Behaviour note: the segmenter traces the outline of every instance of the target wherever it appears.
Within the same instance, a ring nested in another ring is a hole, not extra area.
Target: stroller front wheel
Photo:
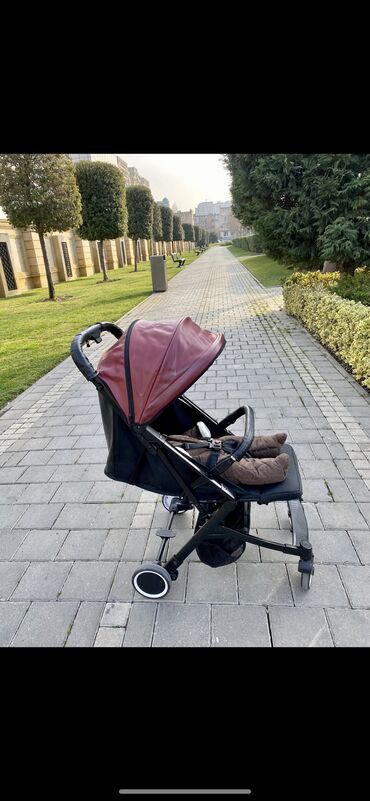
[[[171,585],[171,577],[167,570],[158,564],[152,563],[143,564],[143,565],[135,571],[132,577],[132,584],[137,592],[144,597],[155,599],[163,598],[169,592]]]

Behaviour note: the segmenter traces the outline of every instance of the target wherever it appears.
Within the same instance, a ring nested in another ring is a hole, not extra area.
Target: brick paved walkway
[[[370,646],[370,397],[300,325],[282,311],[281,290],[265,290],[225,247],[212,248],[170,282],[167,294],[152,296],[120,321],[124,327],[134,318],[163,319],[190,314],[200,325],[225,332],[228,344],[218,360],[188,394],[206,410],[220,419],[245,401],[256,409],[256,432],[287,431],[299,457],[304,487],[304,504],[316,559],[316,571],[310,592],[301,592],[296,558],[248,546],[238,564],[215,570],[202,565],[193,554],[182,567],[168,597],[157,604],[133,594],[131,576],[136,565],[154,557],[159,543],[153,531],[168,519],[158,496],[107,479],[102,472],[107,454],[95,388],[85,382],[69,358],[17,398],[0,418],[0,638],[1,646],[154,646]],[[261,535],[286,541],[289,526],[285,503],[253,508],[252,527]],[[193,512],[176,518],[176,548],[191,535]],[[105,334],[100,345],[91,347],[89,356],[94,363],[113,338]]]

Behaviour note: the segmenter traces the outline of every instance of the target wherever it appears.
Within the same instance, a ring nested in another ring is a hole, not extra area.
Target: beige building
[[[195,211],[194,218],[195,224],[205,229],[210,232],[214,231],[220,239],[227,239],[233,237],[249,235],[251,229],[244,228],[240,222],[232,213],[231,201],[225,202],[203,202],[198,205]]]
[[[150,188],[149,181],[139,174],[135,167],[128,167],[127,163],[119,156],[115,154],[70,154],[73,162],[76,163],[82,160],[97,161],[101,161],[112,164],[120,169],[124,176],[126,186],[144,185]]]
[[[194,214],[192,210],[190,209],[190,210],[185,212],[179,211],[178,212],[179,217],[180,215],[181,223],[186,223],[192,225],[194,225]]]

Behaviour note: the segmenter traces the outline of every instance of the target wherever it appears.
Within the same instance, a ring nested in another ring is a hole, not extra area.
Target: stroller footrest
[[[170,529],[160,528],[155,531],[156,536],[167,539],[168,538],[172,538],[176,536],[176,532],[175,532]]]

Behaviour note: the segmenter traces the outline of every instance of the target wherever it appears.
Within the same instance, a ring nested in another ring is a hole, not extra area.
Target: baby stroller
[[[169,513],[168,526],[155,532],[161,540],[156,562],[143,564],[134,572],[132,580],[135,590],[146,598],[160,599],[168,593],[181,564],[195,548],[201,561],[212,567],[219,567],[237,561],[248,543],[297,556],[302,588],[308,591],[314,571],[314,557],[308,537],[308,528],[302,504],[302,487],[296,455],[289,444],[282,448],[290,457],[289,470],[284,482],[259,486],[241,486],[228,481],[223,474],[232,461],[248,456],[248,448],[254,436],[254,412],[250,406],[241,407],[218,422],[199,408],[184,394],[218,357],[226,344],[224,334],[216,334],[201,328],[189,316],[180,319],[157,322],[134,320],[125,332],[113,323],[96,323],[74,337],[71,348],[71,355],[78,369],[97,388],[108,451],[105,473],[111,479],[124,482],[163,495],[163,504]],[[245,420],[244,436],[236,451],[219,461],[210,469],[193,460],[188,452],[169,443],[165,435],[182,433],[201,422],[211,433],[210,448],[218,448],[217,438],[231,433],[227,427],[243,416]],[[267,504],[276,501],[287,501],[293,544],[276,543],[250,534],[250,503]],[[174,516],[195,507],[199,512],[193,537],[176,553],[167,560]],[[90,341],[101,342],[101,334],[107,330],[118,340],[102,354],[96,370],[90,363],[81,348]]]

